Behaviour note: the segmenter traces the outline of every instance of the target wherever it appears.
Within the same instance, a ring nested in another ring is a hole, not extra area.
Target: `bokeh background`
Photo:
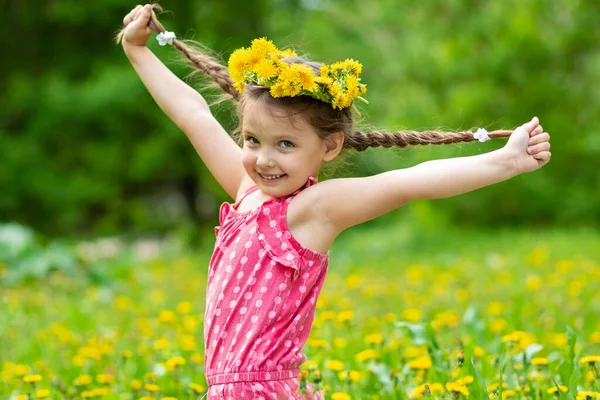
[[[359,105],[366,125],[382,129],[428,129],[513,128],[536,115],[552,138],[553,160],[544,170],[453,199],[410,205],[396,213],[401,218],[414,210],[450,224],[482,226],[591,226],[600,221],[599,125],[600,35],[597,25],[600,3],[593,1],[512,0],[497,2],[455,0],[433,1],[328,1],[308,0],[206,1],[172,0],[161,4],[170,12],[161,16],[162,23],[181,38],[198,40],[226,58],[236,48],[248,45],[254,37],[268,36],[281,48],[290,46],[318,61],[331,62],[353,57],[364,63],[363,82],[368,84],[368,106]],[[0,220],[19,222],[47,235],[115,235],[125,233],[166,232],[185,224],[215,226],[218,204],[227,199],[199,159],[183,133],[160,111],[135,73],[121,49],[112,39],[124,15],[136,4],[123,1],[84,2],[64,1],[9,1],[1,16],[5,30],[1,70],[0,147],[3,156],[0,168]],[[351,154],[327,176],[357,176],[410,166],[425,160],[479,153],[501,147],[502,141],[398,150],[370,150],[363,154]],[[173,48],[161,48],[153,38],[148,46],[182,78],[192,71],[178,64],[179,55]],[[231,132],[237,122],[225,105],[213,111]]]
[[[600,134],[600,28],[600,2],[573,0],[434,0],[428,1],[368,0],[167,0],[160,4],[168,11],[158,17],[167,30],[210,47],[224,59],[256,37],[268,36],[280,48],[290,47],[314,60],[331,63],[350,57],[361,61],[368,105],[359,104],[361,129],[400,130],[512,129],[537,115],[551,138],[553,160],[541,170],[450,199],[415,202],[342,234],[332,248],[330,271],[319,302],[311,336],[305,347],[309,380],[325,390],[327,398],[418,399],[431,392],[435,398],[600,399],[600,300]],[[0,88],[0,397],[26,399],[27,394],[41,398],[197,398],[205,393],[202,336],[206,274],[221,202],[230,200],[209,173],[182,132],[159,110],[114,39],[126,14],[137,4],[123,0],[79,1],[6,0],[0,14],[2,53]],[[481,143],[350,152],[323,172],[322,178],[369,175],[434,159],[465,156],[501,148],[504,139]],[[147,45],[171,69],[195,88],[203,87],[172,47],[160,47],[153,37]],[[237,126],[231,105],[214,106],[213,113],[230,132]],[[219,93],[207,92],[210,101]]]

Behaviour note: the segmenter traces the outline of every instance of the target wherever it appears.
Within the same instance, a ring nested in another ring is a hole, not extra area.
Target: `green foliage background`
[[[425,129],[512,128],[537,115],[552,137],[553,161],[542,170],[456,198],[410,204],[388,219],[413,217],[421,226],[462,225],[535,225],[598,226],[600,215],[599,137],[595,132],[600,123],[600,59],[598,19],[600,2],[568,0],[507,0],[500,2],[464,0],[411,1],[225,0],[172,0],[161,3],[170,13],[159,16],[165,27],[183,37],[204,43],[224,57],[259,36],[268,36],[280,47],[291,46],[317,60],[328,62],[354,57],[364,63],[363,82],[367,83],[369,105],[360,108],[368,126],[384,129]],[[162,232],[183,224],[210,227],[216,223],[218,204],[227,199],[183,135],[155,104],[113,38],[124,16],[136,3],[119,0],[96,2],[34,0],[8,3],[0,15],[1,24],[10,35],[3,35],[3,61],[0,65],[0,219],[21,222],[49,235],[102,235],[123,232]],[[391,169],[408,167],[429,159],[470,155],[499,148],[503,141],[393,150],[370,150],[362,154],[350,154],[344,163],[324,176],[368,175]],[[190,71],[174,62],[180,57],[172,48],[160,48],[153,38],[148,46],[182,78]],[[236,126],[229,107],[213,110],[230,132]]]

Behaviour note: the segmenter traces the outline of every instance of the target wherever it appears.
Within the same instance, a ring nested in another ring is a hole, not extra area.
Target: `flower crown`
[[[281,61],[282,58],[298,56],[295,52],[289,49],[281,51],[271,41],[263,38],[253,40],[250,48],[239,48],[231,54],[228,64],[229,72],[234,82],[234,88],[242,94],[246,85],[252,83],[270,89],[271,96],[275,98],[306,95],[332,105],[333,109],[341,109],[351,106],[355,97],[367,103],[360,95],[366,93],[366,85],[361,83],[359,76],[362,70],[362,65],[357,61],[350,59],[329,65],[322,64],[319,76],[315,76],[310,67],[299,63],[288,63]]]

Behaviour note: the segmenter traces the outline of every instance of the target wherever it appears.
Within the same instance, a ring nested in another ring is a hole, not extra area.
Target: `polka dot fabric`
[[[314,316],[317,300],[327,272],[329,256],[306,248],[296,241],[288,229],[286,216],[288,204],[299,191],[317,182],[312,176],[303,187],[287,197],[267,200],[259,208],[238,213],[236,209],[243,198],[258,188],[253,186],[233,204],[225,203],[220,208],[220,226],[215,228],[217,239],[209,267],[204,325],[205,373],[208,385],[208,399],[236,400],[241,399],[324,399],[323,393],[308,386],[308,394],[302,397],[298,390],[299,367],[307,359],[301,350],[309,335]]]

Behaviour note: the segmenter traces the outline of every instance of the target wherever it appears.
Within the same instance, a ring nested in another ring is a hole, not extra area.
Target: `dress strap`
[[[245,197],[258,189],[258,186],[254,185],[246,190],[247,191],[243,192],[235,202],[234,205],[234,209]]]

